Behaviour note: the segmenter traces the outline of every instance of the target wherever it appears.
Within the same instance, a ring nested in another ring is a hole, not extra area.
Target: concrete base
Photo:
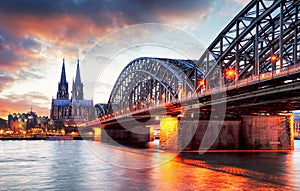
[[[221,149],[219,150],[237,149],[260,150],[292,150],[294,147],[294,142],[291,134],[293,131],[292,116],[242,116],[240,120],[231,121],[205,120],[179,119],[176,117],[167,117],[161,120],[160,137],[160,149],[175,150],[181,150],[185,149],[194,150]]]
[[[150,141],[150,128],[148,127],[138,127],[134,128],[127,129],[121,128],[107,128],[102,129],[101,136],[101,141],[104,142],[116,142],[121,144],[132,145],[142,144],[146,143]]]
[[[245,149],[260,149],[283,150],[290,150],[294,149],[294,141],[291,135],[293,128],[292,120],[292,116],[243,116],[242,121],[241,147]]]

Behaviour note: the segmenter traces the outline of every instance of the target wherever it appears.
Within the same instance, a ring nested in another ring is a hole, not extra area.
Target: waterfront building
[[[58,83],[58,87],[56,99],[52,99],[51,109],[50,114],[50,119],[53,120],[55,130],[63,130],[66,132],[72,131],[76,131],[76,127],[78,123],[81,123],[95,118],[95,113],[92,100],[84,100],[83,84],[81,80],[80,70],[79,63],[78,59],[76,71],[75,82],[73,79],[71,95],[69,99],[68,84],[66,78],[65,61],[63,60],[60,82]]]
[[[294,135],[296,138],[300,138],[300,111],[295,111],[293,112],[294,118]]]
[[[8,124],[7,120],[5,120],[1,118],[0,119],[0,129],[6,129],[8,127],[7,122]]]
[[[17,113],[9,114],[8,117],[8,128],[12,131],[17,134],[24,132],[28,132],[37,125],[38,121],[38,116],[34,111],[33,113],[32,108],[29,112],[25,113]]]

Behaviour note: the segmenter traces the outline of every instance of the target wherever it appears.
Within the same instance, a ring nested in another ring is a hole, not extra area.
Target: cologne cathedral
[[[75,81],[73,79],[72,87],[71,96],[69,96],[68,85],[66,78],[65,63],[63,59],[63,62],[60,81],[59,80],[57,94],[55,99],[52,98],[52,102],[50,114],[50,118],[54,121],[54,127],[59,128],[76,127],[78,123],[82,123],[86,122],[95,118],[95,110],[93,106],[93,100],[84,100],[83,85],[81,81],[79,64],[79,60],[78,60],[76,72]]]

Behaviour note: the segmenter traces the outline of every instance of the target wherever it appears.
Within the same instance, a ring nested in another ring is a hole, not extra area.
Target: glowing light
[[[167,116],[166,117],[161,119],[160,122],[160,145],[161,143],[163,148],[164,144],[164,143],[172,139],[174,135],[175,137],[176,135],[176,131],[178,130],[178,126],[179,122],[177,117],[173,117]]]
[[[95,128],[94,131],[94,141],[96,141],[100,142],[101,140],[101,128]]]
[[[277,62],[279,58],[276,54],[272,54],[270,57],[270,62],[272,63],[276,63]]]
[[[294,150],[294,116],[292,115],[289,116],[289,121],[290,135],[290,142],[291,144],[290,149],[293,150]]]
[[[227,69],[225,73],[226,77],[226,78],[231,80],[234,79],[235,75],[235,70],[232,68],[228,68],[230,69]]]
[[[205,81],[203,80],[201,80],[199,84],[200,86],[204,86],[205,85]]]
[[[140,105],[143,106],[144,106],[144,102],[141,102]]]
[[[132,106],[134,110],[135,108],[136,110],[136,105],[135,104]]]
[[[154,98],[150,98],[150,103],[154,103]]]
[[[164,94],[162,94],[162,99],[165,99],[166,97],[166,95]]]

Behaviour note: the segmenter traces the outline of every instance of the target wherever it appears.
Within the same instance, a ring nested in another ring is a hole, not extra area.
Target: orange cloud
[[[32,108],[34,112],[35,112],[40,116],[48,116],[49,114],[49,110],[51,110],[47,107],[42,107],[39,105],[43,105],[45,104],[37,104],[32,102],[30,96],[26,95],[28,96],[21,95],[23,96],[19,96],[19,99],[14,99],[12,95],[12,98],[0,98],[0,118],[7,119],[7,117],[9,114],[16,113],[26,113]],[[46,106],[50,106],[51,105],[44,105]]]

